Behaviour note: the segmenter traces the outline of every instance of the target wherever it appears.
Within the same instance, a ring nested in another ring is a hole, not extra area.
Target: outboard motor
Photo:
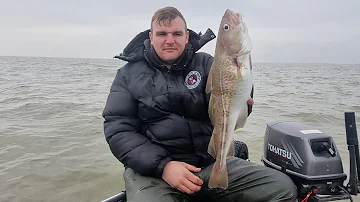
[[[350,182],[355,181],[352,189],[346,189],[343,184],[347,177],[343,170],[342,162],[340,154],[337,149],[332,137],[317,128],[297,122],[272,122],[267,125],[264,141],[264,155],[261,159],[264,165],[281,171],[288,175],[294,182],[298,189],[298,197],[309,199],[310,195],[312,201],[330,201],[346,199],[351,199],[350,191],[352,195],[357,195],[358,191],[358,182],[355,175],[350,177]],[[356,140],[352,139],[352,146],[357,144],[357,135]],[[350,159],[357,154],[350,153]],[[356,165],[358,163],[354,160],[352,164]],[[355,169],[357,167],[349,166]],[[349,140],[348,142],[350,152],[350,150]]]

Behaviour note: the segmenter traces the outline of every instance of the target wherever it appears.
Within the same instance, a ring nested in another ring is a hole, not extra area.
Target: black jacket
[[[127,61],[126,65],[118,70],[114,80],[103,112],[104,122],[104,131],[106,139],[114,156],[126,166],[130,167],[140,174],[155,177],[161,177],[164,165],[171,160],[182,161],[202,168],[215,160],[207,153],[207,148],[213,129],[207,113],[209,95],[205,95],[205,90],[208,73],[214,57],[206,53],[197,52],[203,45],[216,37],[210,29],[203,35],[199,35],[190,30],[189,42],[183,54],[170,70],[163,65],[150,44],[148,36],[149,30],[143,32],[137,35],[117,58]]]

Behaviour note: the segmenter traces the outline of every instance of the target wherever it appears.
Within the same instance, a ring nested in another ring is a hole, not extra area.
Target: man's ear
[[[187,29],[186,34],[186,43],[190,42],[189,41],[189,31]]]
[[[149,34],[150,42],[152,45],[153,35],[151,31],[150,30]]]

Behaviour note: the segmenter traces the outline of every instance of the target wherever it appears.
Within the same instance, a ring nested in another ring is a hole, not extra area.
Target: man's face
[[[149,36],[152,44],[155,50],[158,55],[165,63],[170,64],[180,57],[184,50],[185,46],[188,42],[189,34],[185,27],[185,22],[179,17],[177,17],[170,22],[165,20],[165,23],[161,22],[160,24],[155,21],[152,24],[152,31]]]

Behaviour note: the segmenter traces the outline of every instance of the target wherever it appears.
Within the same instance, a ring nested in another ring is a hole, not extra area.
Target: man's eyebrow
[[[185,32],[181,30],[172,32],[173,34],[182,34]],[[171,33],[171,32],[161,31],[157,31],[156,34],[164,34]]]
[[[181,30],[179,31],[175,31],[174,34],[181,34],[185,33]]]
[[[156,35],[167,35],[167,32],[163,31],[156,31]]]

